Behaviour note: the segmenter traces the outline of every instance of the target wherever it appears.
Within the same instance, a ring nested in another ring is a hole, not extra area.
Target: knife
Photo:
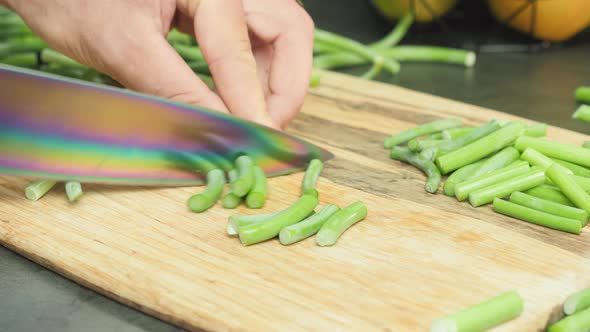
[[[233,168],[233,160],[245,153],[270,176],[284,175],[304,169],[312,159],[329,160],[334,156],[328,151],[289,134],[230,115],[194,106],[179,103],[118,88],[95,84],[0,64],[0,174],[67,181],[129,185],[157,185],[180,186],[204,183],[208,169],[219,168],[227,171]]]

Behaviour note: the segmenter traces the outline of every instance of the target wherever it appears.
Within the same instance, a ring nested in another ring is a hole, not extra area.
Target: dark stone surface
[[[586,33],[563,45],[555,45],[543,51],[534,53],[483,53],[479,55],[477,66],[470,70],[455,66],[403,63],[401,72],[395,78],[384,74],[377,79],[401,86],[506,112],[582,132],[590,132],[590,125],[571,120],[571,115],[576,106],[573,97],[574,88],[583,84],[590,85],[590,39]],[[0,247],[0,331],[41,331],[45,332],[92,331],[178,331],[174,327],[110,300],[63,278],[5,249]],[[389,30],[390,26],[374,12],[367,2],[359,0],[305,0],[306,7],[314,18],[318,27],[340,33],[365,42],[377,39]],[[448,24],[456,28],[448,34],[443,33],[439,25],[421,26],[413,28],[403,43],[408,44],[470,45],[486,36],[495,25],[490,19],[466,12],[467,8],[451,15]],[[530,41],[520,35],[500,30],[503,34],[492,37],[495,43],[525,43]],[[363,72],[364,68],[347,70],[353,73]]]

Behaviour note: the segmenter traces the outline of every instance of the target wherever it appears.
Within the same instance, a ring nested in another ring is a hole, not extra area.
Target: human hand
[[[30,28],[53,48],[82,63],[109,75],[129,89],[162,97],[226,112],[276,128],[284,128],[299,111],[306,93],[312,66],[313,23],[303,9],[293,0],[20,0],[4,0],[8,6],[21,15]],[[164,38],[173,26],[195,36],[211,71],[218,93],[213,92],[197,77]]]

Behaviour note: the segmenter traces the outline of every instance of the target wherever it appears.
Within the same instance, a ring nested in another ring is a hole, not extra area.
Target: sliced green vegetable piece
[[[430,193],[436,193],[440,185],[442,178],[440,172],[434,163],[418,154],[413,153],[406,148],[395,146],[391,151],[390,157],[395,160],[397,160],[408,163],[414,166],[419,169],[426,174],[428,178],[425,186],[425,190]]]
[[[262,169],[258,166],[254,166],[254,184],[251,190],[247,195],[246,200],[246,204],[249,208],[254,209],[259,209],[263,207],[266,201],[267,195],[267,180],[266,175]]]
[[[281,211],[274,216],[268,219],[263,222],[245,226],[238,228],[238,233],[242,244],[246,246],[262,242],[277,236],[282,229],[290,225],[300,222],[314,210],[318,203],[318,199],[314,196],[308,195],[303,195],[290,207]]]
[[[569,296],[564,303],[563,310],[566,315],[571,315],[581,311],[590,307],[590,287],[584,289],[574,293]]]
[[[455,186],[455,194],[458,200],[462,201],[468,198],[469,194],[480,189],[485,188],[518,176],[528,172],[530,169],[528,162],[524,161],[518,161],[505,167],[489,173],[482,176],[470,178],[465,181],[460,183]]]
[[[532,137],[542,137],[546,136],[548,127],[547,124],[543,123],[539,123],[528,127],[525,130],[524,135]]]
[[[255,181],[254,176],[254,164],[251,158],[245,155],[242,155],[236,159],[235,163],[238,171],[238,179],[230,185],[231,191],[236,195],[240,197],[246,196],[251,189]]]
[[[524,128],[523,124],[519,122],[510,122],[500,129],[480,139],[458,149],[436,158],[436,163],[443,174],[446,174],[463,166],[470,164],[483,158],[513,143],[516,138],[521,135]]]
[[[410,140],[407,145],[409,149],[413,152],[419,152],[425,149],[433,147],[436,147],[445,142],[445,140],[439,139],[421,139],[423,140],[415,139]]]
[[[190,197],[187,204],[190,210],[194,212],[203,212],[207,210],[213,206],[219,199],[223,191],[223,188],[226,182],[225,175],[223,171],[219,169],[215,169],[207,172],[207,184],[206,188],[203,192],[194,195]]]
[[[335,244],[343,233],[353,225],[367,217],[368,212],[366,207],[362,202],[358,201],[338,211],[331,216],[321,227],[316,236],[316,243],[320,246],[331,246]]]
[[[461,137],[454,140],[449,140],[437,147],[424,150],[421,154],[428,159],[433,160],[438,157],[459,149],[468,145],[500,129],[500,125],[495,120],[491,120],[485,124],[475,129],[469,133]]]
[[[25,189],[25,195],[29,200],[33,201],[37,201],[41,198],[50,190],[56,185],[56,181],[46,180],[38,180],[28,185]]]
[[[572,176],[569,175],[562,171],[558,164],[555,164],[546,169],[546,176],[550,178],[553,183],[563,192],[566,197],[573,202],[576,207],[583,209],[590,212],[590,195],[583,190],[583,188],[578,185]]]
[[[284,228],[279,232],[279,239],[282,245],[289,245],[307,238],[317,233],[324,223],[335,213],[340,210],[338,206],[331,204],[327,204],[317,213],[307,218],[300,222]]]
[[[487,159],[484,159],[477,162],[462,167],[454,172],[449,176],[445,182],[443,189],[445,195],[455,197],[455,193],[456,185],[464,181]]]
[[[586,149],[582,147],[570,144],[562,143],[557,142],[542,138],[537,138],[525,136],[521,136],[516,141],[515,146],[520,152],[528,148],[532,148],[545,155],[546,156],[566,161],[586,167],[590,167],[590,149]]]
[[[501,214],[539,225],[558,230],[575,234],[581,234],[582,224],[579,220],[570,219],[558,216],[520,205],[498,198],[493,199],[493,207],[495,211]]]
[[[546,200],[547,200],[564,205],[570,206],[574,206],[574,204],[557,188],[553,186],[546,185],[542,185],[537,187],[524,191],[526,194]]]
[[[552,158],[553,161],[561,165],[570,170],[573,174],[584,177],[590,177],[590,169],[587,168],[573,163],[557,159]]]
[[[227,233],[230,235],[237,235],[239,228],[245,226],[262,222],[269,219],[281,211],[263,214],[253,215],[234,215],[230,217],[227,226]]]
[[[522,154],[521,159],[528,161],[531,165],[539,167],[543,169],[546,169],[555,163],[555,161],[534,149],[532,148],[526,148]],[[568,174],[573,174],[572,171],[560,165],[557,166],[558,167],[562,168],[562,171]]]
[[[242,199],[242,197],[235,195],[230,189],[228,193],[222,198],[221,202],[223,207],[227,209],[235,209],[240,203]],[[238,179],[238,173],[236,169],[233,169],[228,172],[229,181],[230,185]]]
[[[301,187],[302,195],[313,195],[317,197],[319,196],[318,192],[316,188],[317,182],[322,171],[324,166],[322,161],[318,159],[314,159],[310,161],[303,178]]]
[[[74,202],[78,200],[83,194],[83,192],[82,187],[80,183],[76,181],[69,181],[65,183],[65,188],[66,194],[70,202]]]
[[[545,174],[543,170],[535,166],[525,173],[519,176],[500,182],[488,187],[480,189],[469,194],[469,201],[471,205],[475,207],[490,203],[496,198],[506,197],[516,191],[522,191],[530,189],[543,184],[545,180]]]
[[[472,132],[476,129],[472,127],[462,127],[460,128],[453,128],[445,130],[441,132],[441,137],[446,140],[453,140],[458,139]]]
[[[568,316],[561,320],[555,323],[548,328],[547,332],[586,332],[590,330],[590,308],[587,308],[572,315]]]
[[[523,206],[554,215],[569,219],[578,220],[584,225],[587,224],[589,215],[587,211],[573,207],[538,198],[521,192],[513,192],[510,197],[510,202]]]
[[[513,163],[519,159],[520,154],[517,150],[512,147],[507,147],[493,155],[489,158],[483,163],[469,176],[467,180],[480,177],[507,166]]]
[[[395,146],[405,143],[413,139],[421,136],[438,132],[447,129],[462,126],[462,121],[458,119],[444,119],[427,123],[407,130],[391,136],[385,140],[384,145],[385,148],[390,149]]]
[[[580,105],[577,110],[573,113],[572,118],[575,119],[586,122],[590,122],[590,106],[588,105]]]
[[[435,320],[431,327],[431,332],[466,332],[485,331],[509,321],[519,316],[524,311],[524,301],[516,291],[511,291],[477,304],[446,317]]]
[[[590,86],[584,86],[577,88],[575,91],[575,97],[577,101],[585,103],[590,103]]]

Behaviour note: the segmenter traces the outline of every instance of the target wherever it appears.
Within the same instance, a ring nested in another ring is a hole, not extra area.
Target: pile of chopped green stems
[[[288,245],[295,243],[315,235],[317,246],[333,246],[342,234],[353,225],[366,218],[368,212],[366,206],[360,201],[355,202],[341,209],[336,204],[325,204],[317,213],[315,209],[319,206],[319,194],[316,185],[324,165],[319,159],[312,159],[309,164],[303,177],[300,196],[292,205],[281,210],[263,214],[253,215],[233,215],[228,219],[227,232],[229,236],[238,236],[242,244],[246,246],[263,242],[278,237],[281,244]],[[242,155],[235,160],[235,168],[228,172],[229,182],[229,190],[222,199],[223,189],[226,183],[225,178],[225,172],[219,169],[213,168],[207,172],[207,187],[201,192],[191,197],[188,201],[188,207],[195,212],[203,212],[209,209],[221,198],[223,208],[233,209],[237,207],[241,201],[245,199],[246,206],[252,209],[259,209],[264,206],[267,196],[267,180],[264,172],[246,155]]]
[[[443,175],[448,175],[444,183],[443,193],[460,201],[467,200],[474,208],[491,203],[496,212],[535,224],[579,235],[588,222],[590,208],[590,148],[559,142],[546,138],[547,125],[542,123],[528,126],[518,121],[510,121],[503,123],[493,120],[476,127],[464,126],[460,119],[443,119],[418,126],[387,138],[384,143],[385,148],[389,149],[391,158],[410,164],[418,168],[428,176],[424,190],[434,194],[440,189]]]

